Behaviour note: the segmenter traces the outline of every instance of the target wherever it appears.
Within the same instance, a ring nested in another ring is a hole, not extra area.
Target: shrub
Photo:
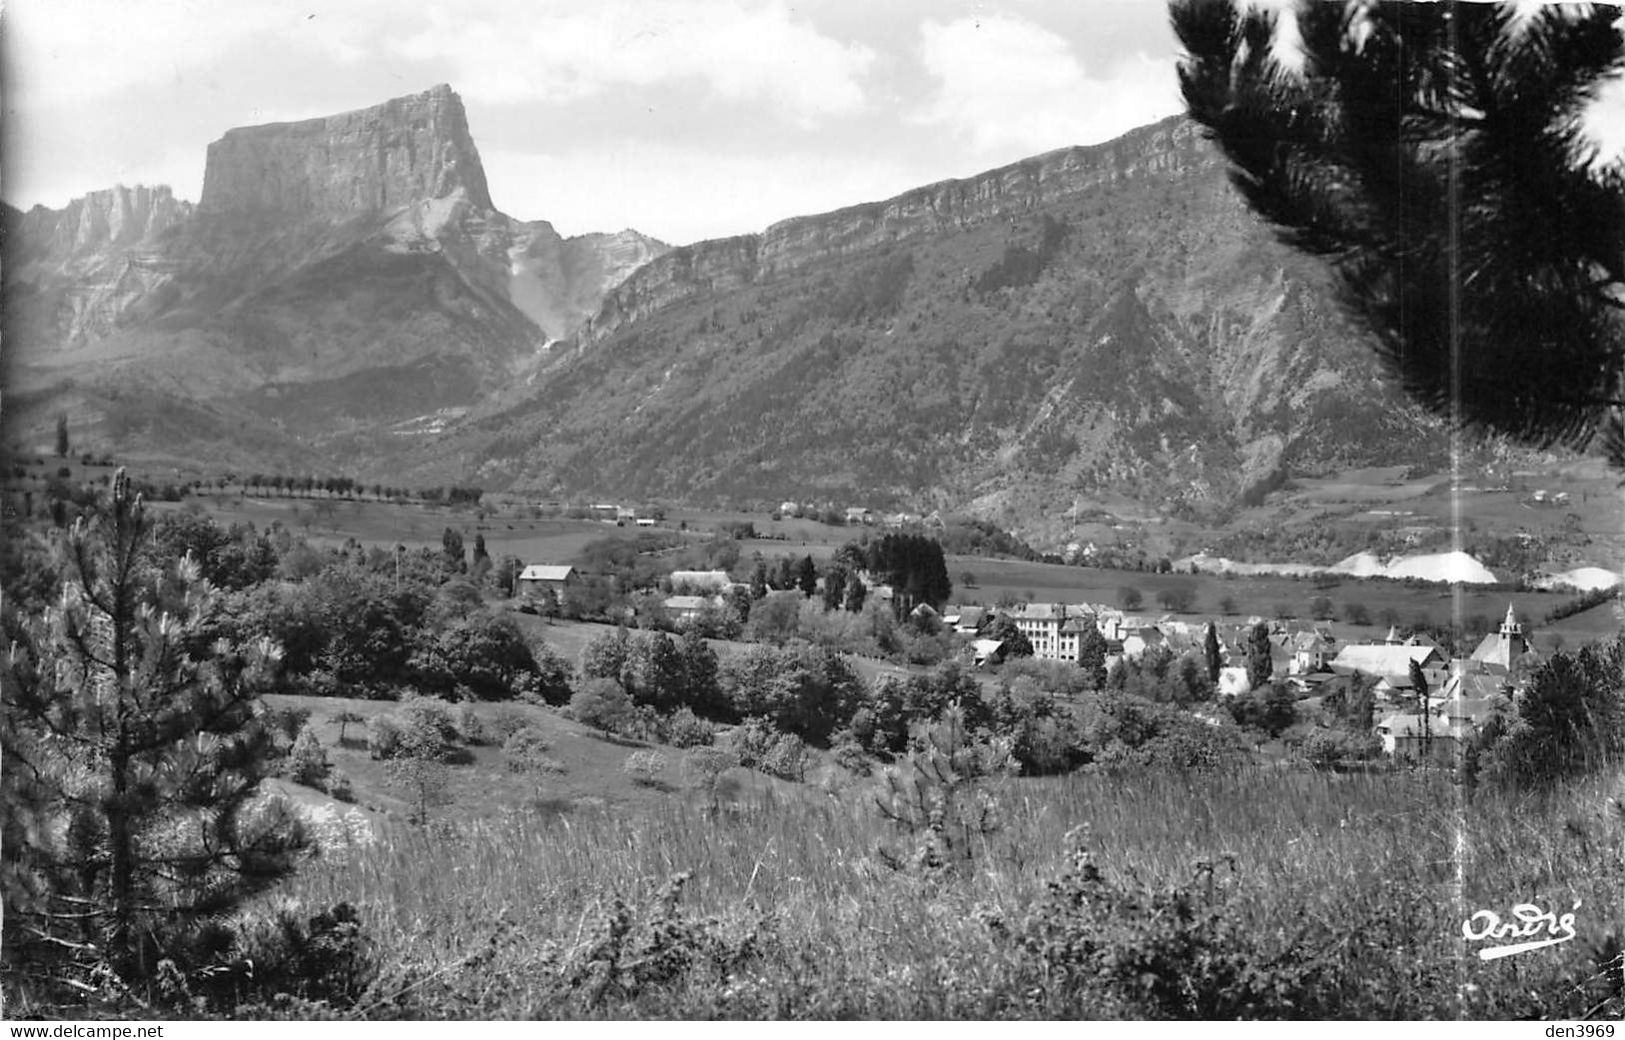
[[[358,914],[349,904],[341,903],[303,920],[295,909],[283,908],[268,917],[255,916],[233,927],[218,923],[201,930],[185,948],[172,951],[182,965],[167,962],[181,976],[171,995],[198,1005],[246,1019],[271,1018],[273,1000],[281,1007],[288,997],[322,1003],[335,1010],[352,1007],[379,974],[377,947],[364,932]]]
[[[451,756],[459,734],[449,707],[445,703],[430,698],[414,697],[402,702],[395,712],[376,718],[372,724],[369,745],[371,757],[375,759],[392,759],[404,757],[444,760]]]
[[[295,783],[314,788],[320,788],[330,769],[326,753],[312,729],[301,730],[288,757],[287,774]]]
[[[669,743],[673,746],[682,749],[713,745],[715,738],[715,729],[709,721],[697,717],[688,707],[682,707],[671,716],[667,726]]]
[[[632,753],[624,762],[623,769],[636,785],[655,786],[661,783],[660,777],[666,766],[666,758],[656,750],[641,750]]]
[[[486,745],[494,742],[493,732],[472,706],[465,703],[459,710],[457,728],[463,740],[469,745]]]
[[[551,742],[543,731],[533,726],[526,726],[512,732],[504,743],[503,748],[504,754],[510,756],[524,756],[544,753],[551,750]]]
[[[832,755],[835,762],[843,768],[860,776],[869,776],[872,769],[872,761],[862,745],[851,731],[843,731],[834,742],[832,749]]]
[[[397,719],[389,715],[383,715],[373,721],[368,743],[371,758],[381,760],[391,759],[400,754],[403,741],[403,727]]]
[[[668,719],[654,708],[648,705],[639,705],[634,708],[630,715],[618,728],[619,733],[632,739],[655,743],[667,743],[669,732]]]
[[[430,759],[443,760],[450,756],[460,734],[450,706],[443,701],[426,697],[411,697],[402,702],[392,715],[399,720],[401,731],[401,745],[396,754]]]
[[[806,744],[798,737],[792,734],[781,734],[760,762],[759,767],[762,772],[786,780],[800,782],[805,779],[807,760]]]
[[[607,733],[616,731],[632,719],[634,711],[631,699],[619,682],[604,677],[587,680],[570,699],[570,711],[577,721]]]
[[[994,935],[1014,946],[1018,956],[1037,961],[1042,982],[1026,995],[1048,1017],[1191,1019],[1327,1018],[1339,1010],[1340,984],[1334,962],[1304,939],[1258,933],[1248,927],[1247,911],[1238,905],[1235,860],[1197,863],[1191,883],[1161,886],[1109,880],[1095,864],[1087,844],[1078,844],[1070,866],[1013,930],[991,919]]]
[[[352,782],[344,772],[335,770],[328,777],[326,788],[327,793],[337,801],[349,803],[355,800]]]
[[[747,719],[728,733],[724,745],[740,766],[748,768],[756,768],[772,749],[779,735],[778,731],[765,719],[755,717]]]
[[[531,726],[528,717],[522,712],[510,707],[503,707],[498,709],[488,723],[488,727],[495,742],[505,743],[514,733]]]

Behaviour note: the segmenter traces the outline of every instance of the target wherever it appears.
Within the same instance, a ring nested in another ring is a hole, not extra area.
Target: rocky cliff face
[[[208,148],[200,210],[206,213],[262,214],[340,219],[462,193],[477,209],[493,210],[482,165],[469,131],[462,101],[443,83],[421,94],[395,99],[378,106],[319,119],[230,130]]]
[[[989,221],[1012,221],[1058,202],[1130,180],[1151,184],[1203,169],[1217,169],[1218,156],[1204,144],[1197,125],[1181,117],[1139,129],[1106,144],[1057,150],[969,178],[938,182],[884,201],[858,205],[819,215],[792,218],[772,225],[762,234],[695,243],[648,265],[605,297],[602,310],[582,331],[583,342],[597,342],[622,327],[691,294],[699,295],[794,272],[810,265],[927,235],[967,229]]]
[[[40,205],[17,217],[10,263],[66,264],[78,259],[97,258],[106,251],[138,247],[153,247],[161,235],[193,214],[193,204],[175,199],[168,186],[119,185],[71,201],[62,211],[52,211]]]
[[[80,197],[58,212],[37,206],[26,213],[7,213],[7,282],[36,281],[54,286],[41,307],[22,306],[7,322],[25,344],[43,341],[82,344],[108,335],[148,309],[147,304],[162,293],[175,276],[175,265],[165,254],[165,243],[193,216],[193,204],[175,199],[169,187],[119,186]]]

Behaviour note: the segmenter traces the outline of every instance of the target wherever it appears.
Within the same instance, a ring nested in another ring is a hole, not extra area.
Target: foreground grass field
[[[354,903],[382,970],[352,1014],[387,1017],[789,1017],[962,1018],[1079,1016],[1452,1018],[1573,1017],[1622,1011],[1619,979],[1604,969],[1625,930],[1625,822],[1609,808],[1607,785],[1588,782],[1542,800],[1466,794],[1440,776],[1343,776],[1264,770],[1222,775],[1151,774],[1006,781],[984,791],[995,828],[943,856],[893,870],[881,850],[892,845],[906,864],[922,836],[903,834],[875,810],[870,780],[795,799],[765,789],[721,817],[678,797],[636,811],[527,815],[399,831],[390,841],[314,860],[279,898],[307,908]],[[1481,962],[1461,927],[1476,910],[1496,910],[1505,919],[1519,902],[1574,915],[1577,940],[1519,956]],[[1205,998],[1179,979],[1252,994],[1252,1004],[1231,1006],[1217,988]],[[1111,965],[1138,965],[1175,988],[1126,976]]]

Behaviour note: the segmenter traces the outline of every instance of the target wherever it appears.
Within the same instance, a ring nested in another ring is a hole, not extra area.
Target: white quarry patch
[[[1398,580],[1410,578],[1430,582],[1472,584],[1496,584],[1500,579],[1479,561],[1465,552],[1455,552],[1398,556],[1386,562],[1369,552],[1357,553],[1329,567],[1292,562],[1242,563],[1225,558],[1198,554],[1175,562],[1176,569],[1188,569],[1193,564],[1199,571],[1250,575],[1271,574],[1291,576],[1311,576],[1319,574],[1338,574],[1362,578],[1380,577]]]
[[[1399,557],[1389,562],[1385,576],[1391,578],[1416,578],[1428,581],[1473,584],[1495,584],[1498,580],[1495,575],[1481,563],[1465,552],[1454,552]]]
[[[1616,571],[1594,566],[1587,566],[1560,573],[1539,576],[1534,582],[1536,587],[1544,589],[1567,587],[1584,592],[1607,589],[1621,584],[1621,574]]]

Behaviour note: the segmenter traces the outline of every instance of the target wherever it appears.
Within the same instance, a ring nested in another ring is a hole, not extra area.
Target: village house
[[[1141,624],[1125,632],[1122,638],[1122,657],[1133,661],[1151,649],[1168,646],[1166,637],[1156,625]]]
[[[953,621],[949,622],[945,615],[944,620],[952,625],[955,631],[960,634],[974,634],[980,631],[989,619],[988,612],[985,608],[978,606],[962,607]]]
[[[972,661],[975,666],[980,667],[991,661],[997,661],[1002,653],[1004,644],[1002,640],[986,639],[977,639],[970,642],[969,649]]]
[[[1374,677],[1378,680],[1375,692],[1378,697],[1389,700],[1404,696],[1411,688],[1410,668],[1413,661],[1420,665],[1431,688],[1439,688],[1448,678],[1447,662],[1437,646],[1385,643],[1381,644],[1352,644],[1344,646],[1330,662],[1329,669],[1339,675],[1361,674]]]
[[[987,609],[977,606],[962,606],[948,603],[942,609],[941,620],[944,625],[958,634],[974,635],[988,619]]]
[[[526,598],[535,598],[541,595],[544,590],[550,590],[557,596],[562,597],[566,589],[578,583],[578,574],[574,568],[568,565],[531,564],[523,568],[518,578],[519,593]]]
[[[1303,676],[1327,671],[1337,652],[1336,639],[1319,631],[1306,631],[1295,634],[1292,643],[1292,658],[1289,664],[1288,675]]]
[[[706,610],[715,606],[715,600],[708,597],[692,595],[674,595],[663,600],[662,605],[671,621],[680,626],[690,623],[700,618]]]
[[[1450,720],[1431,716],[1425,724],[1422,715],[1409,713],[1389,715],[1376,725],[1375,730],[1382,742],[1384,752],[1397,761],[1424,762],[1447,765],[1455,762],[1460,748],[1474,736],[1475,728],[1471,722]]]

